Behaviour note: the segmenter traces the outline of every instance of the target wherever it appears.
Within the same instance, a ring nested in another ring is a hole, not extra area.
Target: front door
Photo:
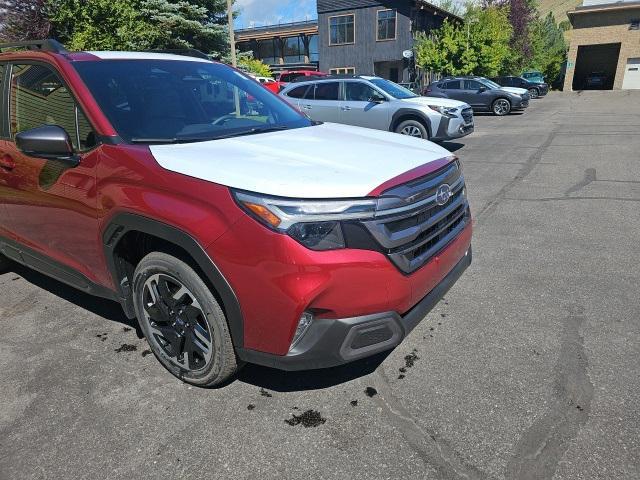
[[[475,80],[465,79],[463,83],[462,97],[461,100],[466,102],[474,108],[479,108],[484,107],[491,103],[488,97],[491,95],[486,86]]]
[[[7,82],[4,75],[8,73],[7,64],[0,64],[0,237],[10,238],[11,234],[7,227],[9,222],[8,217],[8,212],[6,203],[8,202],[10,189],[8,185],[11,180],[11,169],[14,161],[7,155],[7,140],[9,136],[8,116],[8,112],[6,104],[7,92],[5,89]]]
[[[340,123],[382,130],[388,130],[391,122],[390,106],[388,101],[379,103],[372,101],[375,96],[384,97],[383,95],[366,83],[357,81],[347,81],[345,84],[345,93],[344,100],[341,104],[341,116]]]
[[[69,90],[51,65],[35,64],[13,64],[10,78],[9,111],[11,139],[3,142],[0,146],[5,159],[11,159],[11,169],[4,167],[5,190],[3,194],[8,216],[6,227],[18,242],[30,248],[36,255],[40,254],[83,273],[88,279],[93,279],[102,255],[99,250],[96,185],[96,166],[99,154],[92,128],[83,112],[78,108]],[[27,155],[18,150],[13,139],[17,133],[47,124],[61,126],[69,135],[75,151],[81,156],[79,166],[71,168],[55,160],[47,160]]]

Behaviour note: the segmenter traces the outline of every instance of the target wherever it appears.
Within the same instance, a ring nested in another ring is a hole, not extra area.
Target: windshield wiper
[[[290,128],[290,127],[282,125],[280,126],[258,127],[253,127],[245,130],[235,131],[230,132],[215,136],[211,139],[221,139],[237,137],[270,132],[286,130]]]
[[[131,139],[130,138],[130,142],[136,144],[175,144],[182,143],[199,142],[203,141],[210,140],[210,138],[195,137],[177,137],[163,138],[159,137],[141,138],[136,137]]]
[[[166,138],[158,137],[141,138],[137,137],[130,140],[131,143],[140,144],[175,144],[184,143],[199,142],[236,137],[269,132],[286,130],[290,128],[289,126],[282,126],[255,127],[239,131],[234,131],[206,137],[170,137]]]

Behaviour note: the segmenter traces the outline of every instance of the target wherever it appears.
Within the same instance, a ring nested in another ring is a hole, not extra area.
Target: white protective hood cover
[[[335,198],[364,197],[385,182],[419,166],[451,155],[449,151],[431,142],[398,134],[350,126],[327,123],[317,126],[195,143],[150,146],[150,150],[157,161],[163,168],[193,177],[239,189],[271,195],[298,198]]]
[[[522,95],[529,92],[528,91],[528,90],[522,88],[514,87],[501,87],[501,90],[508,91],[506,92],[514,93],[518,95]]]
[[[445,98],[434,97],[424,96],[412,98],[402,100],[405,102],[417,104],[424,106],[434,105],[437,106],[441,106],[449,108],[466,108],[470,106],[464,102],[456,100]]]

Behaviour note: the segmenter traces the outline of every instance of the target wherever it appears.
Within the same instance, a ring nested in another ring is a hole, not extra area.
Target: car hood
[[[528,90],[522,88],[514,87],[501,87],[501,90],[508,91],[506,92],[514,93],[518,95],[522,95],[529,92],[528,91]]]
[[[186,175],[235,188],[271,195],[298,198],[342,198],[367,196],[390,180],[418,167],[422,176],[430,172],[429,165],[433,162],[433,171],[443,164],[437,161],[451,156],[449,151],[431,142],[402,135],[357,127],[326,123],[317,126],[224,139],[185,144],[153,145],[149,147],[156,160],[163,168]]]
[[[445,98],[422,96],[412,98],[401,100],[403,102],[425,106],[433,105],[446,107],[451,108],[466,108],[470,106],[463,102],[456,100]]]

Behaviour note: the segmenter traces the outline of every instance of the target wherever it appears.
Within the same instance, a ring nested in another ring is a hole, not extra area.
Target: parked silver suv
[[[378,77],[362,76],[333,76],[307,81],[301,81],[289,84],[279,95],[316,121],[339,123],[395,132],[434,141],[443,141],[462,137],[474,131],[473,111],[468,104],[456,100],[419,96],[407,89],[393,82]]]

